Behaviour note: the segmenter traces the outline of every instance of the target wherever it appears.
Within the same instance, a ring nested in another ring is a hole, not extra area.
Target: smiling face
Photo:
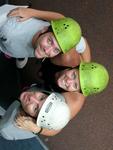
[[[76,69],[67,69],[63,71],[62,71],[57,74],[57,77],[56,82],[59,87],[67,91],[80,91],[79,75],[79,71]]]
[[[20,96],[20,100],[23,108],[25,112],[29,114],[30,116],[35,117],[36,117],[43,104],[48,96],[48,95],[45,94],[41,92],[31,92],[27,91],[29,92],[23,92]]]
[[[34,44],[35,46],[35,54],[36,58],[52,57],[53,57],[57,55],[61,52],[60,48],[55,38],[53,33],[51,32],[46,32],[48,33],[44,33],[40,35],[37,39]]]

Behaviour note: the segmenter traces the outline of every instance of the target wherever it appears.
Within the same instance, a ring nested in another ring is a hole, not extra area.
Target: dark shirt
[[[59,66],[52,63],[51,63],[50,59],[46,59],[42,64],[41,70],[42,74],[42,77],[44,81],[44,85],[46,90],[51,90],[57,92],[63,92],[64,90],[57,86],[55,80],[55,74],[58,72],[63,70],[67,68],[68,67]]]
[[[68,67],[64,67],[52,64],[49,58],[47,60],[47,57],[44,61],[34,58],[29,58],[29,59],[26,66],[22,69],[19,69],[21,79],[21,83],[22,87],[23,88],[27,86],[31,86],[30,85],[35,83],[40,87],[46,90],[58,92],[63,92],[64,90],[57,86],[55,82],[55,73],[65,69],[66,68]]]

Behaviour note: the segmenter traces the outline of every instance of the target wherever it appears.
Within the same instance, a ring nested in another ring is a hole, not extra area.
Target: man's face
[[[38,113],[42,106],[48,96],[48,95],[45,94],[41,92],[31,92],[27,91],[29,92],[23,92],[20,96],[20,100],[23,108],[25,112],[29,114],[30,116],[35,117],[39,114]]]
[[[39,36],[35,43],[35,48],[36,46],[35,50],[35,54],[36,58],[42,58],[49,57],[53,57],[57,55],[61,52],[60,48],[55,38],[53,33],[52,32],[49,32],[45,33]]]
[[[59,72],[59,74],[56,81],[57,85],[63,89],[67,91],[80,91],[79,75],[79,71],[76,69],[66,69],[66,70]]]

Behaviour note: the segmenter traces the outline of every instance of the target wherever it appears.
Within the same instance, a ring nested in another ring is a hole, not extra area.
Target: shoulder
[[[86,97],[82,94],[78,92],[64,92],[66,93],[62,93],[62,94],[64,97],[70,109],[71,114],[71,118],[69,119],[71,119],[76,116],[83,106],[85,102]]]

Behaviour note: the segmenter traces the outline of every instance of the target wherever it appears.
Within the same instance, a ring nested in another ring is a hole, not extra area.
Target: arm
[[[27,116],[26,115],[26,114],[22,112],[20,113],[19,113],[15,121],[16,121],[16,125],[20,128],[34,133],[37,134],[39,133],[37,132],[39,132],[41,128],[37,126],[35,122],[37,121],[31,117]],[[42,132],[40,134],[47,136],[53,136],[59,133],[61,131],[59,130],[51,130],[44,128],[43,128]]]
[[[53,58],[51,58],[51,62],[54,64],[64,66],[71,67],[75,67],[79,65],[81,61],[88,62],[92,61],[91,60],[91,55],[90,48],[86,39],[84,37],[84,41],[81,41],[85,43],[79,43],[78,47],[77,45],[76,48],[75,50],[75,48],[71,49],[68,53],[64,54],[60,54],[57,56]],[[78,52],[82,50],[83,51],[82,53]],[[78,50],[76,50],[77,48]]]
[[[28,8],[24,8],[18,7],[18,8],[11,10],[8,14],[8,16],[17,16],[21,17],[19,21],[23,21],[28,19],[34,17],[45,20],[50,21],[51,20],[63,18],[65,17],[61,14],[56,12],[49,11],[45,11],[39,10]]]
[[[64,96],[64,97],[70,109],[71,114],[71,118],[72,120],[75,116],[76,118],[76,116],[82,108],[85,102],[86,98],[87,97],[82,96],[84,95],[78,92],[65,92],[61,94]]]
[[[84,38],[86,46],[86,47],[83,53],[80,54],[80,60],[86,62],[90,62],[91,60],[91,50],[88,43],[86,39]]]
[[[80,63],[80,57],[78,53],[76,52],[74,48],[72,49],[67,53],[65,54],[60,54],[57,56],[53,58],[51,58],[51,62],[54,64],[62,66],[73,67],[75,67],[79,65]]]

